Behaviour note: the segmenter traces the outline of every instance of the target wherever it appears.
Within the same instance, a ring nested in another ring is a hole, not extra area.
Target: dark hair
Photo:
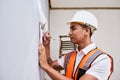
[[[93,32],[93,30],[91,28],[92,26],[88,24],[81,24],[83,25],[80,24],[82,28],[89,28],[90,30],[90,38],[92,36]]]

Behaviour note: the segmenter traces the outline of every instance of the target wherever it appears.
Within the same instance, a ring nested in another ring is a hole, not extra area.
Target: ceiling
[[[50,9],[120,9],[120,0],[49,0],[49,3]]]

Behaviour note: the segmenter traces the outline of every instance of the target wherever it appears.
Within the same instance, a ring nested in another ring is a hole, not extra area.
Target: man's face
[[[76,23],[71,23],[70,28],[70,32],[69,33],[71,41],[72,42],[78,44],[78,43],[82,43],[84,41],[85,37],[85,29],[82,28],[80,24]]]

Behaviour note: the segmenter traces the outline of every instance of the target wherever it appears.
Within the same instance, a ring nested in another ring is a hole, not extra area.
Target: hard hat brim
[[[70,25],[72,23],[77,23],[81,25],[85,25],[88,24],[83,22],[77,21],[68,21],[67,24]],[[97,28],[89,24],[89,27],[93,28],[94,31],[98,30],[97,29]]]

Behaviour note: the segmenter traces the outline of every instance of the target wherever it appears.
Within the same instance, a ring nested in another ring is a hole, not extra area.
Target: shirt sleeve
[[[62,57],[57,60],[59,65],[63,68],[64,68],[64,60],[65,56]]]
[[[90,68],[86,71],[86,74],[89,74],[95,77],[99,80],[108,80],[108,78],[110,74],[111,63],[110,59],[107,55],[103,54],[101,55],[92,63]]]

